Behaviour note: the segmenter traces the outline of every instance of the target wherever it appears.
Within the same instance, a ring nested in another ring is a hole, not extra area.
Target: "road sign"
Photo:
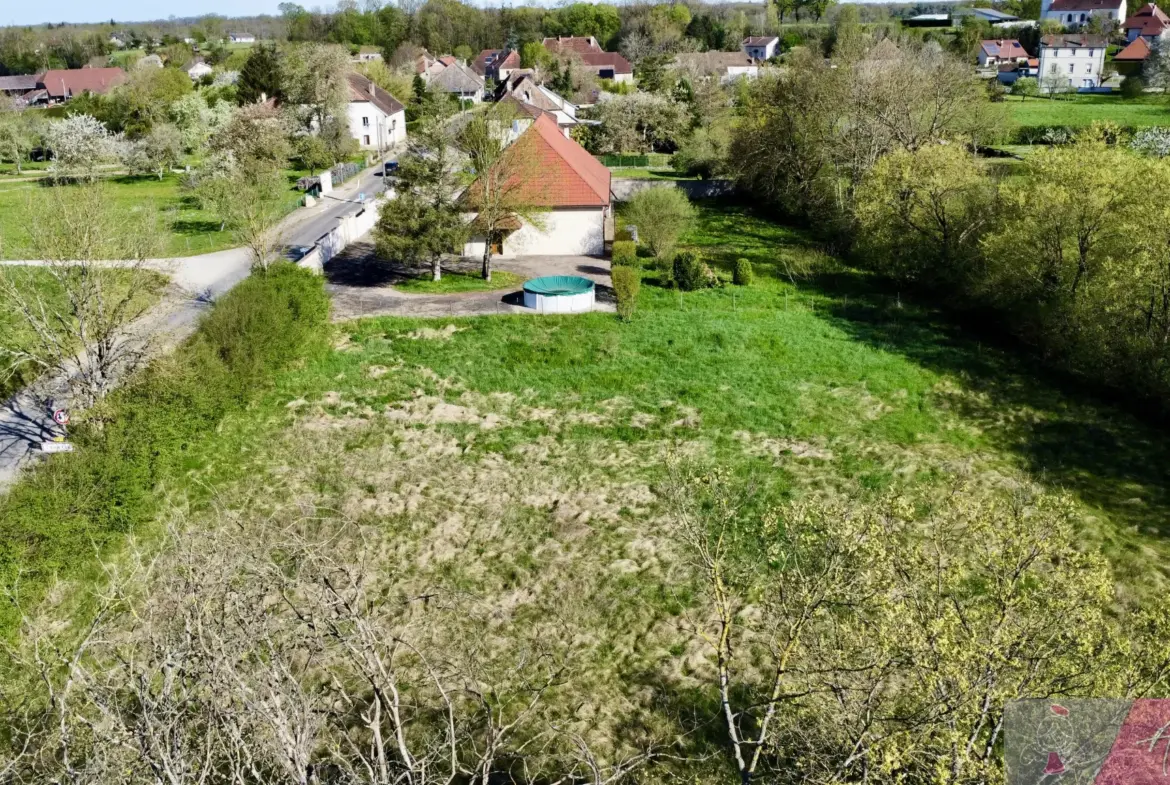
[[[74,446],[70,443],[64,442],[43,442],[41,445],[42,452],[47,453],[62,453],[71,452],[74,450]]]
[[[68,424],[70,420],[68,413],[62,409],[58,409],[53,412],[53,419],[56,424],[64,426]]]

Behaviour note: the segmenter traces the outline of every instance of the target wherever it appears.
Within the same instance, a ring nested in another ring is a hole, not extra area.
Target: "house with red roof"
[[[472,62],[471,67],[480,77],[497,81],[506,80],[511,72],[521,68],[521,61],[519,53],[514,50],[498,50],[484,49]]]
[[[1143,6],[1132,16],[1125,20],[1122,26],[1126,34],[1127,41],[1133,42],[1139,38],[1143,38],[1150,44],[1170,34],[1170,17],[1154,3],[1148,3]]]
[[[347,76],[348,97],[347,116],[351,134],[358,142],[362,149],[383,152],[404,142],[407,135],[404,105],[391,94],[363,75],[350,72]]]
[[[1066,27],[1077,28],[1087,23],[1091,17],[1098,16],[1117,24],[1126,18],[1127,0],[1041,0],[1041,21],[1054,20]]]
[[[491,241],[494,254],[504,257],[526,255],[602,255],[604,248],[607,224],[612,220],[612,201],[610,171],[576,142],[562,133],[553,114],[533,108],[534,119],[513,121],[513,129],[524,128],[504,152],[507,169],[516,171],[507,198],[537,216],[533,221],[517,215],[507,230],[492,238],[474,234],[464,248],[464,256],[481,257],[486,243]],[[467,188],[466,201],[472,211],[469,216],[473,227],[476,183]]]
[[[544,38],[541,44],[553,55],[578,62],[587,69],[594,72],[601,79],[607,79],[617,82],[633,82],[633,69],[628,60],[618,53],[604,52],[593,36],[583,37],[571,37]]]
[[[24,96],[24,103],[61,103],[86,92],[101,96],[124,82],[127,76],[126,72],[119,68],[92,68],[86,67],[78,69],[56,69],[47,71],[37,78],[36,88]]]
[[[1028,60],[1029,56],[1018,40],[1011,39],[982,40],[978,56],[979,65],[985,67],[997,67],[1004,63],[1022,63]]]

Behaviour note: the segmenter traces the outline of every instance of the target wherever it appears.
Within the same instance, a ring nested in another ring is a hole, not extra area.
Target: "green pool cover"
[[[580,294],[587,292],[593,288],[594,284],[591,280],[577,276],[546,276],[529,280],[524,285],[524,291],[547,296],[562,296]]]

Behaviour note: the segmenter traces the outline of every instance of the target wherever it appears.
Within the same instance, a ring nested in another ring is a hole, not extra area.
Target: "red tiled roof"
[[[388,116],[404,110],[403,105],[387,91],[377,86],[374,82],[359,74],[349,73],[348,78],[349,102],[370,102]]]
[[[580,54],[603,51],[592,37],[562,37],[552,38],[546,37],[542,42],[543,46],[551,52],[556,54],[568,51]]]
[[[580,55],[583,62],[587,65],[598,68],[612,68],[615,74],[633,74],[632,66],[627,59],[618,53],[600,52],[590,52]]]
[[[742,46],[765,46],[779,39],[775,36],[750,36],[742,40]]]
[[[1012,39],[1008,40],[1004,39],[999,39],[995,40],[985,40],[981,42],[981,47],[984,53],[991,56],[1007,59],[1020,59],[1029,57],[1027,53],[1018,40]]]
[[[452,55],[443,55],[438,58],[438,61],[448,66],[455,64],[458,60]]]
[[[521,59],[519,53],[513,50],[500,62],[498,63],[497,68],[508,70],[519,68],[521,64]]]
[[[525,132],[507,149],[506,156],[520,156],[524,162],[524,168],[531,170],[518,185],[514,193],[517,202],[548,208],[565,207],[596,207],[610,205],[610,171],[575,141],[565,137],[552,116],[542,112]]]
[[[85,92],[103,94],[126,79],[126,74],[121,68],[84,68],[80,69],[56,70],[47,71],[41,78],[41,84],[51,98],[66,98]]]
[[[1134,62],[1147,60],[1151,52],[1151,47],[1144,37],[1139,37],[1115,54],[1114,60]]]
[[[1158,36],[1170,26],[1170,17],[1153,3],[1148,3],[1123,23],[1123,28],[1127,30],[1138,29],[1140,36]]]
[[[472,62],[471,66],[474,71],[481,76],[485,76],[488,69],[488,60],[496,57],[503,51],[494,49],[485,49],[480,52]]]
[[[1097,10],[1108,10],[1119,11],[1125,0],[1053,0],[1049,10],[1059,12],[1087,12]]]

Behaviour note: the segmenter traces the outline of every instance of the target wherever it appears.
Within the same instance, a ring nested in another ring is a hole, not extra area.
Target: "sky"
[[[103,22],[112,18],[121,21],[145,21],[176,16],[189,17],[213,13],[225,16],[251,16],[261,14],[276,14],[280,0],[188,0],[184,2],[161,2],[157,0],[58,0],[52,3],[38,3],[25,0],[0,0],[0,25],[29,25],[63,21],[78,23]],[[301,3],[308,6],[320,3]]]

